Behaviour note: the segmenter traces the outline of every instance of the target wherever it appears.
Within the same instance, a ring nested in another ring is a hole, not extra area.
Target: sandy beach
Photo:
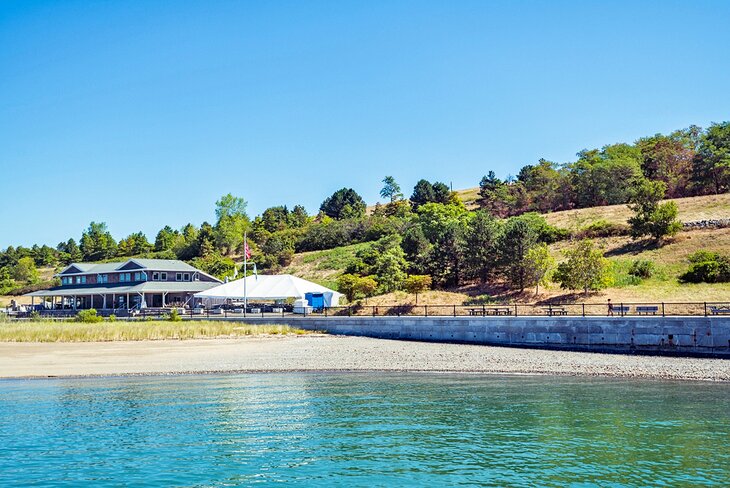
[[[356,337],[318,335],[314,336],[257,337],[237,339],[224,339],[86,343],[0,343],[0,378],[11,378],[151,374],[174,374],[220,372],[311,371],[411,371],[544,374],[723,381],[730,381],[730,361],[717,359],[683,358],[619,355],[523,349],[468,345],[399,341]]]

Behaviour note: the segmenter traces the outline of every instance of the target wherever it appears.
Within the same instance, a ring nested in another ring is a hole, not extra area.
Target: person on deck
[[[613,305],[610,298],[608,300],[608,316],[612,316],[614,315],[613,310]]]

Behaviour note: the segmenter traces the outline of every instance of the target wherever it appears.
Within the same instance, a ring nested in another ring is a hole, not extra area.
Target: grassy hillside
[[[615,284],[611,288],[587,296],[573,295],[553,284],[541,290],[537,297],[532,289],[519,294],[497,286],[483,287],[472,285],[444,291],[430,291],[419,296],[418,304],[453,304],[510,301],[526,302],[541,301],[604,301],[609,297],[614,301],[634,302],[651,301],[680,302],[685,301],[698,302],[730,299],[730,284],[679,284],[676,277],[688,267],[687,257],[696,250],[703,249],[730,253],[730,229],[705,229],[682,232],[670,242],[659,248],[643,245],[626,236],[594,239],[614,264]],[[369,244],[359,244],[330,250],[295,255],[293,262],[285,271],[334,288],[338,277],[354,253]],[[625,204],[551,213],[544,215],[550,224],[575,231],[583,228],[598,220],[624,224],[632,212]],[[730,218],[730,193],[672,200],[678,204],[680,220],[689,221]],[[654,276],[638,283],[628,275],[629,266],[636,259],[652,260],[656,267]],[[416,298],[403,292],[396,292],[368,299],[368,304],[380,305],[399,303],[414,303]],[[569,240],[550,245],[551,253],[558,261],[562,260],[562,251],[574,244]],[[478,195],[477,189],[459,190],[460,197],[472,207]]]
[[[596,207],[564,211],[545,214],[545,218],[550,224],[572,230],[578,230],[600,219],[615,223],[626,223],[632,212],[627,205],[614,205],[612,206]],[[671,200],[677,204],[679,211],[679,219],[683,221],[696,221],[700,220],[730,218],[730,193],[718,195],[712,195],[675,199]]]
[[[356,252],[369,246],[369,243],[361,243],[328,250],[308,252],[295,254],[294,258],[291,264],[282,270],[281,273],[292,274],[334,289],[337,288],[336,281],[338,276],[341,275],[344,269],[352,258],[354,258]]]

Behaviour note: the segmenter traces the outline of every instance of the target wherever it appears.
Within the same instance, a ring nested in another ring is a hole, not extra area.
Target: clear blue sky
[[[152,240],[160,226],[213,221],[214,201],[227,191],[247,199],[251,216],[276,204],[303,204],[314,213],[325,196],[344,186],[354,187],[370,203],[377,200],[382,176],[394,175],[408,195],[419,177],[453,183],[454,188],[471,187],[490,169],[503,177],[542,157],[559,162],[571,161],[578,150],[730,118],[730,2],[672,1],[643,2],[333,1],[173,1],[1,1],[0,12],[0,245],[55,244],[70,237],[78,238],[90,221],[105,221],[117,239],[140,229]]]

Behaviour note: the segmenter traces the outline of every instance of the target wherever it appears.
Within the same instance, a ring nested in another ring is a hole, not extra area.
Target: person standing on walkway
[[[607,315],[609,316],[613,316],[614,315],[613,310],[613,305],[610,298],[608,300],[608,311]]]

